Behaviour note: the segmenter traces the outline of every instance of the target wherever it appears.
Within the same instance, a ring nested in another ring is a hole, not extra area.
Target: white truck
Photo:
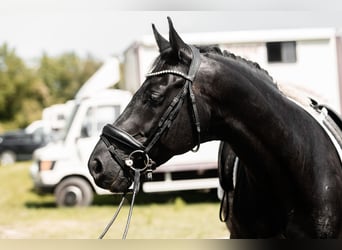
[[[65,128],[64,135],[61,139],[35,151],[33,158],[33,163],[30,170],[36,192],[41,194],[48,193],[55,193],[57,206],[86,206],[92,203],[94,194],[109,194],[109,192],[96,186],[88,170],[87,162],[91,152],[99,138],[103,126],[107,123],[112,123],[123,110],[130,100],[133,92],[140,86],[137,85],[129,90],[105,89],[114,83],[128,80],[134,82],[129,78],[135,76],[137,81],[143,82],[141,77],[151,63],[153,51],[148,58],[143,58],[140,54],[128,55],[124,64],[124,70],[119,66],[118,61],[113,58],[107,61],[84,85],[77,94],[73,103],[74,107]],[[174,157],[154,172],[152,181],[142,183],[143,192],[163,192],[188,190],[217,189],[219,182],[217,176],[217,157],[219,142],[210,142],[202,145],[199,152],[195,153],[191,152]],[[141,68],[131,68],[138,60],[146,66]]]
[[[30,169],[31,176],[34,182],[34,186],[36,191],[41,194],[48,193],[54,193],[56,197],[56,203],[61,206],[88,205],[92,203],[94,191],[97,194],[106,194],[108,192],[96,186],[87,168],[87,162],[91,152],[99,138],[99,135],[104,125],[113,122],[123,110],[131,98],[131,92],[120,90],[105,90],[81,100],[74,102],[74,107],[63,133],[62,138],[36,150],[33,155],[33,163]]]

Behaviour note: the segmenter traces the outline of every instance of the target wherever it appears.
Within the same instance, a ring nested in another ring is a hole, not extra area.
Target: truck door
[[[81,126],[80,136],[77,140],[77,149],[79,153],[80,160],[86,165],[88,161],[90,155],[98,140],[103,127],[108,123],[113,123],[120,114],[120,105],[104,105],[100,106],[95,106],[89,107],[86,113],[85,117]]]

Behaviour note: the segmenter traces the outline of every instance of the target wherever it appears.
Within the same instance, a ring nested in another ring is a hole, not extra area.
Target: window
[[[296,53],[296,42],[294,41],[288,41],[284,42],[272,42],[266,43],[267,50],[267,54],[268,62],[272,63],[275,62],[292,63],[296,62],[297,58]]]
[[[114,106],[104,106],[90,107],[87,112],[86,116],[83,122],[81,130],[81,137],[85,137],[98,136],[101,132],[103,127],[108,123],[113,123],[119,115],[120,113],[120,108],[119,104]]]

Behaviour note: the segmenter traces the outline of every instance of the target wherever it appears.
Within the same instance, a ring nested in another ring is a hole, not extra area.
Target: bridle
[[[193,58],[190,65],[189,70],[187,75],[179,71],[173,70],[163,70],[161,71],[148,73],[146,76],[148,78],[162,75],[173,74],[181,77],[186,80],[183,87],[173,99],[163,114],[157,126],[148,138],[144,144],[143,144],[125,131],[108,123],[103,129],[101,137],[102,140],[106,145],[112,156],[119,165],[124,170],[128,168],[134,171],[135,170],[134,159],[141,155],[141,157],[145,159],[145,165],[143,168],[139,168],[140,173],[151,172],[154,161],[148,155],[151,150],[156,143],[167,129],[170,128],[175,118],[179,112],[188,93],[191,103],[192,117],[194,122],[193,127],[197,137],[196,147],[191,151],[198,152],[200,145],[200,136],[201,130],[197,106],[195,96],[192,89],[192,84],[200,65],[200,53],[198,49],[192,46],[190,46],[192,52]],[[123,159],[119,154],[115,145],[120,145],[128,151],[130,151],[129,158]]]
[[[125,172],[128,169],[133,179],[133,195],[131,205],[123,238],[124,240],[127,234],[136,193],[139,191],[140,185],[140,178],[141,174],[146,174],[147,180],[152,180],[152,171],[155,164],[153,160],[149,157],[149,153],[153,147],[158,141],[165,131],[171,127],[172,123],[181,109],[187,95],[188,95],[191,102],[191,114],[193,121],[193,128],[197,136],[196,146],[191,150],[194,152],[198,152],[200,145],[200,134],[201,132],[200,123],[196,101],[192,88],[192,84],[197,73],[201,62],[200,57],[200,53],[198,49],[190,45],[190,47],[193,57],[189,69],[188,74],[174,70],[163,70],[149,73],[145,76],[148,78],[164,75],[171,74],[181,77],[185,80],[184,86],[173,99],[163,114],[157,126],[148,138],[144,144],[143,144],[127,132],[113,125],[108,124],[104,127],[100,139],[104,142],[115,161],[116,161]],[[105,234],[116,218],[122,206],[125,196],[124,195],[120,204],[112,219],[99,238],[102,239]],[[120,145],[125,149],[124,152],[130,152],[128,157],[123,159],[119,153],[116,145]],[[143,167],[137,167],[135,160],[139,158],[144,160]]]

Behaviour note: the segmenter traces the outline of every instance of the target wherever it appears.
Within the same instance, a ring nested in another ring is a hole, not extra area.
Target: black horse
[[[97,185],[115,192],[126,192],[133,180],[132,167],[151,170],[165,162],[173,156],[198,148],[200,143],[212,140],[221,140],[229,143],[222,152],[235,152],[240,158],[236,184],[225,207],[230,207],[227,225],[233,238],[299,237],[320,238],[336,238],[342,236],[342,179],[341,162],[334,146],[327,134],[313,117],[279,90],[268,73],[256,64],[229,53],[225,53],[213,46],[197,47],[186,44],[176,32],[169,18],[169,42],[160,35],[153,25],[153,30],[160,53],[141,88],[136,92],[126,109],[113,125],[107,125],[89,160],[89,169]],[[231,173],[227,178],[230,183]]]

